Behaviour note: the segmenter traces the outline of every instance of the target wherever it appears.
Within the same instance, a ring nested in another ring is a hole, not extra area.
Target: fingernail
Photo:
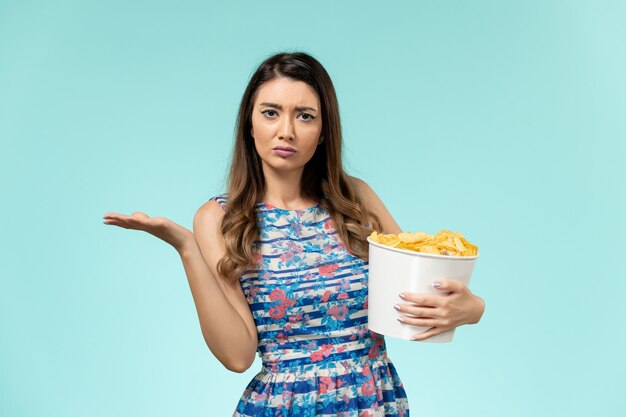
[[[393,306],[396,310],[400,311],[401,308],[400,307],[398,304],[396,304]]]
[[[437,288],[441,286],[441,282],[437,281],[433,281],[432,284],[433,287]]]
[[[405,319],[401,317],[399,318],[397,318],[397,320],[403,323],[405,322]]]
[[[400,298],[405,299],[405,295],[402,293],[400,293],[399,296]]]

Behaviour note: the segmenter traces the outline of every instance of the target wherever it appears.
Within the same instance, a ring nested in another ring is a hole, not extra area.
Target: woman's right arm
[[[228,369],[235,372],[245,372],[254,362],[258,341],[255,323],[239,281],[234,285],[227,284],[217,271],[217,263],[225,253],[224,239],[220,227],[225,212],[216,200],[210,200],[199,208],[193,220],[193,231],[195,240],[189,239],[178,251],[184,266],[198,315],[203,336],[210,350],[221,363]]]

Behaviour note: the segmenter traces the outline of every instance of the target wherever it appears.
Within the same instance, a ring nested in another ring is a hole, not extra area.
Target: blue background
[[[189,228],[196,209],[210,197],[223,191],[238,103],[249,76],[265,57],[282,50],[303,50],[316,56],[329,71],[338,92],[345,137],[347,171],[371,183],[404,230],[434,232],[443,228],[460,231],[482,251],[470,286],[488,305],[479,325],[459,327],[451,344],[433,344],[387,339],[389,353],[404,381],[414,416],[617,416],[626,413],[624,387],[626,336],[624,296],[626,108],[626,5],[620,1],[317,1],[311,2],[105,1],[0,1],[0,97],[2,260],[0,267],[0,416],[230,416],[246,384],[260,369],[259,359],[244,375],[226,371],[205,346],[180,258],[172,248],[146,233],[103,225],[101,217],[107,211],[165,216]]]

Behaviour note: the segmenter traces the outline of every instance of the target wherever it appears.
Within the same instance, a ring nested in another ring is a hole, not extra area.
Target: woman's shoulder
[[[220,194],[214,195],[207,200],[197,211],[216,211],[219,213],[225,212],[228,206],[228,198],[227,193]]]
[[[364,207],[376,215],[380,220],[383,233],[399,233],[401,230],[399,226],[380,198],[369,185],[363,180],[356,177],[348,176],[355,188],[355,190]]]
[[[353,176],[347,175],[348,179],[360,198],[364,204],[368,205],[372,198],[375,194],[371,187],[363,180],[359,178]]]
[[[219,224],[224,215],[227,208],[227,194],[219,194],[213,196],[199,207],[194,217],[194,225],[198,223],[206,224],[207,223],[212,223]]]
[[[220,231],[221,226],[226,210],[226,201],[224,195],[220,194],[212,197],[200,206],[195,213],[193,220],[193,231],[194,235],[200,234],[203,235],[217,236],[221,234]]]
[[[213,201],[219,205],[225,211],[228,205],[228,197],[227,193],[222,193],[211,197],[207,203]]]

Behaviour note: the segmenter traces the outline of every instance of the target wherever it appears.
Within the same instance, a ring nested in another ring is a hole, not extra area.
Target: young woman
[[[193,233],[167,219],[136,212],[129,216],[107,212],[104,223],[145,231],[169,243],[179,252],[191,288],[205,342],[216,357],[228,370],[243,372],[252,366],[257,350],[264,366],[245,389],[233,416],[304,416],[327,415],[364,416],[409,416],[409,408],[404,387],[386,351],[385,339],[367,328],[368,235],[374,230],[383,233],[400,233],[401,229],[375,193],[363,180],[345,174],[342,164],[342,137],[336,94],[329,75],[317,60],[304,53],[279,53],[265,60],[251,77],[240,104],[234,151],[227,192],[212,198],[198,209],[193,222]],[[395,307],[406,324],[432,327],[414,339],[419,341],[459,326],[480,321],[485,302],[457,280],[442,280],[439,287],[445,294],[425,297],[407,292]]]

